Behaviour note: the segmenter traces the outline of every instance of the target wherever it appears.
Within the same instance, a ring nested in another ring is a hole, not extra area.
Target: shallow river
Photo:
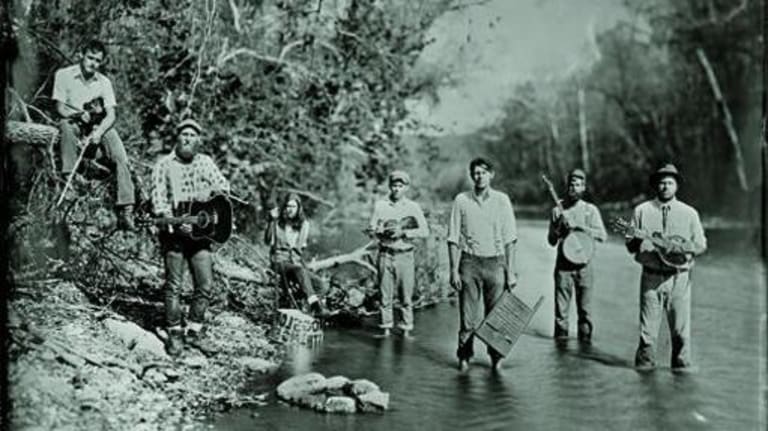
[[[699,260],[693,274],[693,355],[699,371],[688,375],[673,375],[668,369],[669,341],[666,324],[662,328],[657,359],[662,366],[651,374],[640,374],[631,368],[637,337],[640,269],[631,260],[615,237],[599,249],[596,258],[595,331],[593,347],[585,349],[572,339],[564,349],[556,346],[552,339],[553,299],[551,273],[554,251],[545,245],[545,226],[534,222],[520,223],[520,285],[516,291],[530,305],[542,294],[546,299],[526,333],[519,339],[499,374],[490,372],[489,360],[478,340],[473,364],[466,375],[457,374],[454,354],[459,313],[455,305],[447,303],[416,313],[416,339],[407,341],[396,336],[382,341],[371,336],[373,328],[326,330],[324,341],[315,348],[296,347],[276,374],[254,384],[257,392],[271,391],[268,406],[231,412],[213,422],[215,430],[432,430],[455,429],[489,430],[504,429],[550,430],[764,430],[763,410],[759,400],[764,363],[760,358],[765,350],[760,322],[764,307],[764,274],[751,241],[724,241],[728,235],[709,232],[711,251]],[[288,376],[311,371],[373,380],[391,394],[390,410],[381,415],[340,416],[320,414],[285,405],[274,399],[274,387]]]

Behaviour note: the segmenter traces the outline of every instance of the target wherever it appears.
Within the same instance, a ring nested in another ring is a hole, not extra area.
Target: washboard
[[[541,295],[535,305],[530,307],[513,293],[505,292],[481,324],[475,333],[482,341],[506,357],[510,351],[528,325],[545,298]]]

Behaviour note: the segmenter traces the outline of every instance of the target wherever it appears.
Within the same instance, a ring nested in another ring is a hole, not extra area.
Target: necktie
[[[661,209],[662,209],[662,226],[663,232],[666,232],[668,223],[668,216],[670,208],[668,205],[664,205]]]

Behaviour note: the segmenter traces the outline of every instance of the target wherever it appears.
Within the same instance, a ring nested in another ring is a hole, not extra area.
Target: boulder
[[[123,321],[110,318],[104,320],[104,324],[108,330],[118,337],[129,349],[147,352],[160,359],[169,359],[162,341],[156,336],[130,321]]]
[[[344,387],[348,385],[350,381],[350,379],[344,376],[335,376],[327,378],[325,382],[325,391],[343,391]]]
[[[277,394],[279,398],[289,401],[293,401],[303,394],[311,394],[324,390],[326,378],[322,374],[316,373],[308,373],[292,377],[281,383],[277,388]]]
[[[325,401],[324,411],[330,413],[339,413],[348,414],[356,412],[356,403],[355,399],[349,397],[343,396],[332,396],[327,398],[326,403]]]
[[[372,391],[358,396],[357,400],[361,411],[366,412],[381,412],[388,409],[389,401],[389,393],[380,391]]]
[[[297,395],[292,401],[294,403],[299,406],[313,409],[317,411],[325,411],[325,407],[328,397],[325,393],[322,392],[318,393],[302,393]]]
[[[358,379],[352,381],[347,385],[346,390],[347,393],[354,396],[358,396],[366,393],[380,391],[380,389],[378,385],[371,381],[366,379]]]

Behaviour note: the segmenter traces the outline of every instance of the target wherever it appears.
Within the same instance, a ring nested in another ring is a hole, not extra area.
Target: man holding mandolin
[[[132,217],[134,201],[134,187],[128,165],[128,159],[123,143],[114,128],[116,99],[110,80],[98,71],[107,54],[106,48],[99,40],[91,40],[83,46],[79,63],[59,70],[55,73],[52,98],[56,101],[56,109],[60,117],[59,128],[61,136],[60,146],[62,162],[62,172],[66,175],[77,169],[78,157],[78,139],[82,134],[85,147],[80,152],[84,152],[88,145],[102,145],[108,157],[116,165],[118,221],[121,227],[130,230],[134,228]]]
[[[382,336],[389,336],[393,323],[393,297],[396,291],[399,299],[401,312],[398,326],[403,332],[404,337],[409,337],[414,327],[412,299],[415,282],[414,239],[427,237],[429,233],[427,221],[419,204],[404,196],[411,181],[409,175],[402,170],[395,170],[389,174],[389,197],[377,201],[366,231],[378,240],[379,248],[377,268],[378,272],[378,283],[381,295],[381,303],[380,307]]]
[[[568,176],[568,187],[565,199],[559,200],[550,182],[544,177],[556,205],[552,211],[548,232],[548,241],[550,245],[558,247],[554,273],[555,291],[555,322],[554,335],[556,339],[566,339],[568,335],[569,308],[571,295],[575,292],[578,320],[578,339],[582,342],[590,344],[593,332],[593,325],[591,309],[594,280],[593,269],[590,261],[594,253],[595,241],[605,241],[606,233],[599,209],[594,205],[582,199],[585,190],[586,174],[582,169],[575,169]]]
[[[165,308],[168,331],[167,350],[170,355],[178,355],[183,347],[182,311],[180,301],[183,279],[184,268],[187,264],[193,274],[194,292],[186,327],[186,341],[207,354],[215,351],[205,334],[205,313],[212,297],[213,280],[211,238],[193,236],[196,227],[189,223],[174,224],[170,223],[160,230],[159,239],[164,262],[166,279],[165,290]],[[190,118],[180,122],[177,127],[178,141],[172,152],[158,160],[152,172],[152,201],[155,215],[168,220],[180,219],[200,202],[213,201],[212,196],[229,192],[229,183],[209,156],[197,153],[203,127]],[[231,228],[231,220],[227,216],[218,221],[214,211],[213,218],[207,222],[215,227],[217,223],[225,223],[224,229]]]
[[[628,224],[619,220],[615,223],[619,229],[626,233],[626,247],[642,266],[640,304],[640,338],[635,360],[636,367],[640,369],[652,369],[655,365],[655,349],[663,311],[667,315],[671,336],[671,366],[674,371],[686,371],[691,365],[690,315],[691,297],[690,269],[693,265],[693,257],[704,252],[707,246],[705,235],[698,213],[694,208],[676,199],[676,194],[681,177],[676,167],[667,163],[650,177],[650,182],[656,193],[656,198],[642,203],[635,208],[632,221]]]

